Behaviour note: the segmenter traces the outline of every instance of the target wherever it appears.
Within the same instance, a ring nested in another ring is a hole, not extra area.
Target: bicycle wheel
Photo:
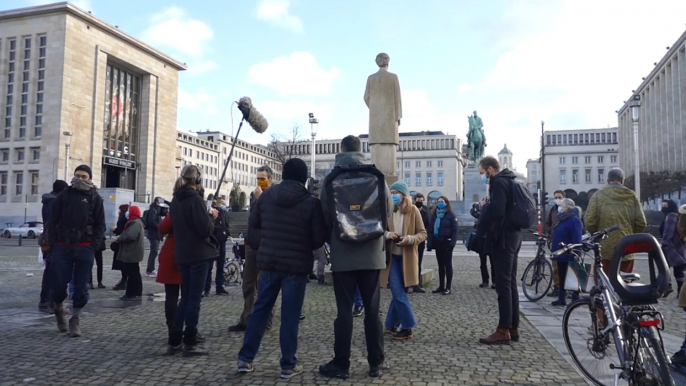
[[[639,343],[638,352],[634,377],[635,384],[643,386],[674,386],[675,382],[671,376],[662,345],[658,338],[659,336],[656,327],[641,327],[641,334],[642,336]]]
[[[224,272],[225,282],[228,283],[237,283],[240,275],[240,268],[236,262],[230,262],[230,263],[226,265]]]
[[[551,287],[553,271],[551,263],[547,260],[542,258],[537,258],[531,261],[525,270],[522,279],[522,289],[525,295],[530,301],[535,302],[545,297]]]
[[[590,307],[590,299],[582,298],[570,304],[564,313],[563,322],[563,335],[566,346],[574,362],[577,366],[590,381],[599,386],[614,385],[615,374],[622,371],[610,369],[610,365],[620,366],[619,359],[613,337],[609,336],[602,340],[597,340],[596,335],[600,328],[597,316],[599,311],[603,310],[601,300],[596,300],[595,307]],[[625,380],[620,379],[619,385],[629,385]]]

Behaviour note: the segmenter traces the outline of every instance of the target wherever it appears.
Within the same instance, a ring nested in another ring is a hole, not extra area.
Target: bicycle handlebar
[[[591,250],[601,240],[607,237],[608,234],[620,229],[620,225],[614,225],[614,226],[607,228],[597,232],[592,235],[588,239],[577,244],[568,244],[566,245],[562,244],[562,248],[551,253],[554,258],[555,257],[565,254],[575,249],[581,248],[587,250]]]

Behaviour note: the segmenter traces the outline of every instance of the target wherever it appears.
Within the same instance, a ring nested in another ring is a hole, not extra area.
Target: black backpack
[[[521,229],[528,229],[532,227],[537,223],[538,219],[537,205],[530,190],[525,187],[520,183],[512,180],[511,188],[512,196],[512,205],[507,215],[507,222],[511,227]]]
[[[384,174],[373,165],[360,165],[336,166],[326,178],[324,184],[332,213],[334,232],[337,238],[346,243],[362,243],[382,237],[387,229],[386,187]]]
[[[148,223],[149,209],[143,212],[141,219],[143,223],[144,230],[148,230]]]

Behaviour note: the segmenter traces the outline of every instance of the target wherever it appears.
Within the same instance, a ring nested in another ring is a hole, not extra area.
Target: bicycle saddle
[[[625,304],[632,305],[653,304],[668,291],[670,277],[668,265],[659,243],[651,234],[641,233],[626,236],[620,239],[615,248],[610,265],[608,277],[613,289]],[[626,283],[623,277],[632,278],[634,276],[625,276],[620,273],[620,267],[623,256],[636,253],[647,253],[649,264],[649,283]]]

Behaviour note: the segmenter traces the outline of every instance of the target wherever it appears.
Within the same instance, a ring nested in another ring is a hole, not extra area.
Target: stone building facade
[[[69,3],[53,4],[0,12],[0,163],[0,219],[24,218],[24,205],[16,205],[26,201],[28,218],[40,218],[40,195],[49,192],[55,178],[71,180],[74,167],[82,163],[92,166],[94,183],[101,188],[101,194],[111,203],[149,202],[157,195],[167,195],[171,192],[175,176],[176,136],[178,72],[187,68],[183,64]],[[66,142],[70,140],[68,160]]]

